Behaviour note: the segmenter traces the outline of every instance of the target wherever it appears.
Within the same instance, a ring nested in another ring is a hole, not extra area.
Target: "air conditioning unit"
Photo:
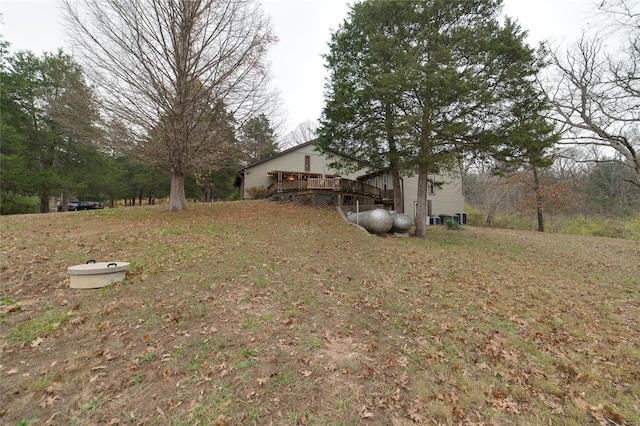
[[[456,221],[460,224],[462,225],[466,225],[467,223],[467,217],[466,213],[458,213],[453,216]]]
[[[441,223],[441,218],[436,216],[437,217],[429,217],[428,219],[429,225],[440,225]]]

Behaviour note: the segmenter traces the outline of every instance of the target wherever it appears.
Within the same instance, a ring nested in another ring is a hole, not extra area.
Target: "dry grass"
[[[1,218],[1,311],[0,420],[1,424],[167,424],[274,425],[545,424],[640,424],[640,247],[637,241],[474,228],[453,231],[430,227],[426,239],[369,236],[341,220],[334,210],[265,202],[195,204],[187,212],[171,213],[154,206]],[[132,262],[125,282],[98,290],[69,290],[65,268],[88,260]]]

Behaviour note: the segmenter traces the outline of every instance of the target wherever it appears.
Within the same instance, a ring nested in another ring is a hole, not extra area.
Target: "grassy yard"
[[[430,226],[427,239],[370,236],[341,220],[335,210],[266,202],[195,204],[186,212],[168,213],[161,205],[1,218],[0,363],[0,424],[154,425],[409,425],[413,424],[570,425],[640,424],[640,249],[639,241],[466,227],[460,232]],[[126,281],[98,290],[69,289],[65,268],[89,260],[131,262]]]

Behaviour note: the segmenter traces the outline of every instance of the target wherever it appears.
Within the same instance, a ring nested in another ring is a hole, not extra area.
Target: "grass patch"
[[[227,425],[264,424],[600,424],[640,424],[638,373],[640,338],[640,280],[635,259],[640,258],[640,247],[632,240],[467,227],[461,232],[451,232],[441,225],[427,228],[427,239],[376,237],[361,233],[340,219],[334,209],[312,208],[289,203],[238,202],[190,205],[187,211],[169,213],[157,206],[111,209],[95,214],[22,215],[4,218],[1,229],[3,285],[1,301],[3,350],[0,389],[3,423],[13,424],[37,418],[59,423],[213,424],[223,416]],[[125,285],[110,286],[98,291],[69,291],[65,268],[90,256],[94,259],[132,262]]]
[[[627,239],[636,241],[640,241],[640,213],[634,213],[623,216],[613,217],[615,216],[597,215],[586,216],[580,215],[576,216],[556,215],[545,217],[545,232],[553,233]],[[534,217],[530,217],[514,213],[500,213],[495,215],[491,227],[520,230],[537,230],[537,221]],[[481,209],[467,205],[467,211],[468,223],[473,226],[486,226],[486,212]]]
[[[44,314],[28,319],[14,327],[10,329],[9,338],[14,341],[23,343],[29,346],[36,337],[44,337],[57,331],[64,322],[68,321],[72,317],[65,312],[58,310],[47,309]]]
[[[103,400],[103,396],[96,396],[82,406],[83,410],[89,413],[91,413],[96,410]]]

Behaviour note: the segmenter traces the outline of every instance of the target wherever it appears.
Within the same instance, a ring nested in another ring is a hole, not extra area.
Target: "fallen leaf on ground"
[[[372,412],[368,411],[367,407],[363,405],[361,409],[360,410],[360,417],[363,418],[371,418],[374,416]]]
[[[31,342],[30,347],[34,348],[38,346],[43,342],[45,341],[45,339],[40,337],[38,337]]]
[[[40,404],[39,404],[43,409],[52,405],[59,399],[60,399],[60,396],[56,395],[55,395],[45,398],[47,399]]]

